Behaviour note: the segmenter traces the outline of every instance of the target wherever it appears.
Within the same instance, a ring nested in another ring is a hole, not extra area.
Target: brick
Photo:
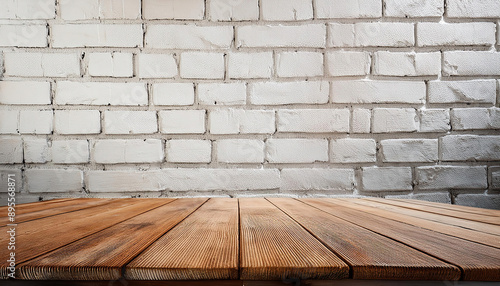
[[[316,17],[320,19],[343,18],[378,18],[382,16],[382,2],[377,0],[316,0],[315,3]]]
[[[417,200],[433,202],[449,204],[451,204],[451,200],[450,193],[446,192],[433,192],[431,193],[420,193],[416,194],[412,193],[407,195],[389,195],[384,197],[387,199],[398,199],[413,200]]]
[[[249,85],[249,99],[251,104],[258,105],[274,105],[297,104],[320,104],[328,102],[329,92],[329,83],[324,81],[302,81],[298,82],[273,82],[251,83]]]
[[[420,104],[425,102],[426,94],[426,87],[424,82],[414,81],[374,81],[368,80],[346,81],[334,81],[331,83],[332,95],[332,102],[337,103],[411,103]]]
[[[89,162],[89,145],[87,140],[55,140],[57,141],[52,141],[52,145],[51,149],[52,153],[52,161],[57,164],[78,164],[85,163]]]
[[[175,106],[179,105],[183,106],[188,105],[193,105],[195,98],[194,89],[194,85],[190,83],[156,83],[152,85],[153,101],[154,105],[167,105]]]
[[[225,0],[212,0],[208,2],[210,9],[209,20],[214,21],[237,21],[254,20],[258,20],[259,16],[259,5],[258,0],[247,0],[243,1]]]
[[[495,80],[474,80],[470,81],[430,81],[428,84],[428,99],[430,103],[489,103],[493,105],[496,101],[496,84]]]
[[[206,110],[170,110],[168,111],[159,111],[160,130],[162,133],[173,134],[201,134],[205,133],[205,124]]]
[[[5,75],[13,76],[36,77],[73,77],[80,76],[80,68],[79,55],[74,53],[65,54],[61,53],[41,53],[9,52],[4,54],[4,59]]]
[[[491,161],[500,160],[500,136],[488,136],[484,135],[482,136],[470,135],[449,135],[441,138],[441,142],[442,161]]]
[[[262,14],[261,16],[263,20],[272,21],[291,21],[312,19],[313,15],[313,9],[311,0],[261,0],[261,4]]]
[[[385,11],[384,15],[388,17],[397,17],[401,18],[416,17],[441,17],[444,12],[444,0],[384,0]]]
[[[446,132],[451,129],[450,120],[450,115],[448,109],[428,109],[424,110],[420,110],[420,132]]]
[[[346,138],[342,139],[335,139],[331,140],[330,145],[330,161],[334,163],[367,163],[376,162],[376,144],[375,140],[371,139],[365,139]]]
[[[424,53],[388,52],[383,51],[374,53],[375,59],[374,69],[373,73],[377,75],[394,76],[416,76],[439,75],[441,71],[441,53],[439,52]]]
[[[21,137],[4,137],[0,139],[0,164],[8,164],[23,163],[23,142]]]
[[[115,0],[81,0],[77,2],[67,1],[62,1],[59,3],[61,14],[61,18],[64,20],[78,20],[101,19],[141,19],[141,0],[129,0],[125,1]]]
[[[313,52],[282,52],[276,54],[276,67],[277,65],[276,73],[278,77],[306,77],[323,76],[323,56],[321,53]]]
[[[447,16],[453,18],[500,18],[500,4],[498,1],[494,0],[468,1],[470,0],[451,0],[447,2]]]
[[[370,73],[370,64],[371,66],[370,54],[367,52],[338,51],[337,51],[326,53],[326,65],[328,69],[328,74],[332,76],[349,76],[366,75]]]
[[[141,24],[66,24],[55,24],[51,25],[51,29],[52,47],[57,48],[86,47],[142,47],[143,39],[143,32]]]
[[[492,167],[491,170],[491,176],[490,174],[491,180],[491,185],[492,189],[496,190],[500,189],[500,167]]]
[[[145,83],[136,83],[132,82],[126,83],[96,82],[82,82],[58,81],[56,87],[55,102],[60,105],[114,105],[133,106],[148,105],[148,95]]]
[[[411,108],[377,108],[373,110],[373,133],[382,133],[405,132],[414,132],[418,130],[419,126],[418,117],[415,109]]]
[[[124,53],[114,52],[112,53],[90,53],[88,56],[89,63],[88,64],[88,72],[90,76],[103,77],[133,77],[133,57],[132,53]]]
[[[229,53],[228,58],[228,77],[233,79],[248,78],[271,78],[273,71],[273,57],[272,52],[248,53],[239,52],[237,53]]]
[[[127,140],[115,139],[108,139],[106,140],[97,140],[94,144],[93,148],[94,152],[94,162],[101,164],[132,163],[157,163],[163,161],[163,150],[162,141],[158,139],[131,139]]]
[[[145,134],[156,133],[158,130],[157,120],[157,116],[155,111],[104,111],[104,134]]]
[[[223,79],[224,77],[225,71],[224,54],[220,53],[191,52],[186,52],[181,54],[180,67],[180,74],[182,78],[205,79]],[[200,67],[200,62],[204,63]]]
[[[46,105],[51,104],[51,86],[49,82],[21,81],[0,81],[0,104],[13,105]]]
[[[198,101],[200,104],[211,105],[242,105],[246,104],[246,85],[243,83],[200,83],[197,88],[198,94]]]
[[[53,110],[21,110],[19,120],[19,132],[26,134],[51,134],[53,130]]]
[[[46,139],[24,139],[24,161],[27,163],[44,163],[48,162],[52,160],[52,156],[51,147]]]
[[[3,8],[0,11],[0,19],[54,19],[56,10],[55,6],[55,2],[50,0],[0,0],[0,6]]]
[[[5,165],[0,171],[0,181],[4,182],[8,182],[9,177],[14,179],[17,181],[22,179],[22,170],[18,169],[5,168]],[[9,187],[8,183],[4,183],[0,188],[0,193],[6,193],[9,191]],[[17,192],[21,191],[22,185],[18,181],[15,187],[14,185],[15,192]],[[18,196],[17,198],[16,196],[16,203],[21,203]],[[7,203],[9,199],[5,198],[5,202]],[[15,175],[13,176],[8,176],[10,175]]]
[[[145,19],[185,19],[200,20],[204,18],[205,10],[205,4],[203,0],[143,0],[143,14]]]
[[[498,68],[500,65],[500,52],[480,51],[450,51],[443,53],[443,75],[448,76],[462,76],[485,75],[500,75],[500,69]]]
[[[216,110],[212,110],[209,115],[209,128],[211,134],[271,134],[275,132],[275,113],[271,110],[254,110],[232,109],[218,109]]]
[[[285,191],[309,191],[313,190],[320,191],[352,191],[355,183],[354,176],[354,169],[321,169],[317,168],[313,169],[303,168],[286,168],[281,170],[281,186],[280,190]]]
[[[383,162],[400,162],[404,163],[409,162],[434,162],[438,160],[438,139],[389,139],[380,141],[381,147],[381,151],[383,158]]]
[[[483,189],[487,188],[487,175],[486,168],[482,166],[432,166],[430,167],[417,167],[416,171],[419,189],[424,190],[453,189]]]
[[[496,25],[493,23],[417,23],[417,40],[418,46],[424,47],[427,46],[457,46],[480,45],[490,46],[495,44]]]
[[[362,169],[362,189],[365,191],[408,191],[412,190],[412,173],[411,168],[407,167],[366,167]]]
[[[62,134],[99,134],[101,131],[100,116],[100,112],[97,110],[56,110],[55,113],[54,127],[55,133]]]
[[[212,49],[219,49],[221,48],[228,49],[231,45],[233,38],[233,30],[231,26],[208,26],[186,25],[153,25],[149,25],[145,37],[145,43],[146,47],[161,49],[203,49],[207,50]]]
[[[0,25],[0,46],[11,47],[47,47],[48,43],[47,38],[48,33],[46,25]]]
[[[349,132],[349,120],[350,114],[349,110],[345,109],[285,109],[277,111],[278,119],[277,130],[280,132],[293,132],[314,133]]]
[[[377,23],[366,23],[344,24],[333,23],[328,25],[329,37],[328,47],[332,47],[407,47],[415,45],[414,32],[414,27],[412,23],[395,23],[379,22]]]
[[[138,76],[141,78],[173,78],[178,74],[177,63],[173,55],[167,54],[144,54],[142,53],[138,55]]]
[[[352,132],[355,133],[370,133],[371,129],[371,110],[367,109],[354,109],[352,112]]]
[[[266,158],[269,163],[305,163],[324,162],[328,161],[328,141],[323,139],[268,139],[266,142]]]
[[[217,140],[217,161],[225,163],[264,163],[264,154],[265,144],[262,140],[238,139],[225,139],[221,140]]]
[[[306,25],[295,26],[273,25],[259,26],[253,25],[236,27],[236,47],[263,47],[267,48],[272,47],[290,47],[297,48],[301,47],[324,48],[326,43],[326,27],[322,24],[304,24]]]
[[[166,158],[167,162],[182,163],[211,163],[211,150],[212,146],[211,141],[207,140],[168,140],[166,144]]]
[[[79,170],[69,169],[27,169],[24,173],[26,180],[26,188],[30,193],[61,192],[78,192],[82,191],[83,185],[83,172]]]
[[[20,131],[18,131],[19,127],[19,111],[15,110],[1,110],[0,115],[0,134],[16,134]]]
[[[455,200],[455,204],[460,205],[479,208],[491,209],[500,210],[500,196],[498,195],[471,194],[458,194]]]
[[[451,124],[453,130],[464,130],[487,129],[492,130],[496,129],[500,129],[500,108],[456,108],[451,110]]]

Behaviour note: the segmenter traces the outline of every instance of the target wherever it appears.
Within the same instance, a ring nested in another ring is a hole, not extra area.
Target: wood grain
[[[263,198],[246,198],[240,200],[240,226],[241,232],[240,257],[240,279],[255,280],[282,280],[288,278],[311,279],[339,279],[348,278],[349,269],[346,264],[298,224],[285,214]]]
[[[454,204],[454,205],[444,203],[440,203],[420,200],[406,199],[405,200],[401,199],[385,199],[388,200],[393,201],[408,202],[414,204],[424,205],[434,207],[438,209],[446,209],[460,211],[470,213],[500,217],[500,210],[487,209],[481,208],[473,207],[458,205]]]
[[[56,204],[62,203],[63,202],[67,202],[67,204],[77,204],[79,200],[71,199],[57,199],[53,200],[36,202],[21,204],[16,204],[15,206],[16,214],[20,214],[47,209],[53,208],[57,206]],[[1,207],[0,208],[0,217],[7,217],[7,211],[8,207],[7,206],[3,206]],[[86,200],[88,199],[84,199],[82,200]]]
[[[331,199],[300,199],[306,203],[309,204],[340,218],[396,240],[435,257],[459,267],[462,271],[462,280],[490,281],[496,281],[500,280],[500,249],[483,245],[413,226],[342,206],[343,202],[339,200]]]
[[[238,279],[238,201],[234,199],[217,198],[211,199],[190,216],[153,244],[143,253],[125,267],[125,278],[135,280],[189,280],[212,279]]]
[[[42,279],[65,280],[112,280],[121,278],[122,267],[138,255],[161,236],[194,211],[208,199],[179,199],[136,216],[42,256],[18,266],[19,278],[35,280]]]
[[[410,280],[458,280],[460,276],[460,269],[405,245],[350,223],[298,201],[284,198],[270,198],[268,200],[286,213],[309,231],[349,264],[352,270],[352,279],[387,279]]]

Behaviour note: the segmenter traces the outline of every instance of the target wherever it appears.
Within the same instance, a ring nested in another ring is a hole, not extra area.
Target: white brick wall
[[[140,195],[190,196],[199,194],[238,195],[281,194],[297,196],[338,195],[403,197],[456,202],[462,204],[498,207],[500,152],[500,36],[499,32],[500,4],[498,0],[189,0],[84,0],[78,1],[0,0],[0,168],[18,171],[23,180],[19,196],[25,199],[70,194],[79,196]]]

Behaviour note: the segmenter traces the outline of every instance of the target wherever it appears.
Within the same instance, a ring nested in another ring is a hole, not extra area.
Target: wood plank
[[[460,269],[407,246],[336,217],[297,200],[282,198],[269,198],[268,200],[290,216],[325,244],[335,253],[346,261],[352,269],[352,279],[387,279],[410,280],[441,280],[446,281],[459,279],[461,274]]]
[[[365,200],[355,199],[338,199],[342,201],[344,206],[389,219],[409,224],[434,231],[461,238],[467,240],[487,245],[498,248],[500,248],[500,236],[489,234],[468,229],[442,223],[427,220],[402,214],[397,212],[397,209],[393,208],[391,211],[380,208],[380,204]]]
[[[43,280],[51,279],[56,280],[107,280],[120,279],[122,272],[122,268],[129,262],[165,233],[189,215],[208,199],[196,198],[198,199],[178,199],[172,202],[141,214],[63,247],[18,266],[18,273],[20,279]]]
[[[238,279],[239,242],[238,225],[238,199],[217,198],[219,199],[211,199],[190,216],[162,237],[125,267],[125,279],[140,280],[190,280],[213,279]]]
[[[409,199],[388,199],[391,200],[403,202],[408,202],[414,204],[424,205],[440,209],[445,208],[443,209],[455,210],[464,212],[471,213],[486,215],[500,217],[500,210],[486,209],[482,208],[465,206],[453,204],[440,203],[421,200]]]
[[[22,204],[16,204],[15,206],[16,214],[30,213],[28,212],[43,210],[52,208],[59,204],[64,202],[68,204],[77,204],[79,200],[80,199],[58,199],[56,200],[44,201]],[[0,217],[7,217],[7,213],[6,212],[8,208],[8,206],[2,206],[4,207],[0,207],[0,212],[1,216]]]
[[[462,272],[461,280],[496,281],[500,280],[500,249],[471,242],[450,236],[384,218],[368,213],[352,209],[342,206],[343,202],[339,200],[329,199],[300,199],[309,204],[340,218],[396,240],[461,268]]]
[[[172,201],[172,199],[121,199],[115,200],[105,205],[77,211],[60,215],[27,222],[19,225],[16,230],[16,263],[21,263],[51,251],[133,217]],[[7,261],[4,260],[0,262],[0,278],[3,279],[7,278]],[[7,257],[11,251],[4,247],[0,249],[0,257]],[[8,237],[5,235],[0,237],[0,245],[7,245]],[[7,227],[0,227],[0,231],[5,233]]]
[[[289,217],[269,202],[263,198],[246,198],[239,200],[240,206],[240,233],[241,237],[240,250],[240,279],[255,280],[282,280],[287,278],[310,279],[343,279],[349,277],[349,267],[339,258],[329,250],[325,246]]]

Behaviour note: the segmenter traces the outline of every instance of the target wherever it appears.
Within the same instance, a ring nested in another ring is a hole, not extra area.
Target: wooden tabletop
[[[211,280],[284,280],[288,279],[333,280],[345,279],[392,280],[431,280],[500,281],[500,211],[409,200],[365,199],[222,198],[144,199],[88,199],[63,199],[18,205],[14,222],[9,222],[6,207],[1,207],[2,235],[0,239],[0,278],[7,279],[9,271],[6,260],[12,251],[7,248],[10,237],[6,234],[15,222],[15,237],[16,278],[30,280]]]

